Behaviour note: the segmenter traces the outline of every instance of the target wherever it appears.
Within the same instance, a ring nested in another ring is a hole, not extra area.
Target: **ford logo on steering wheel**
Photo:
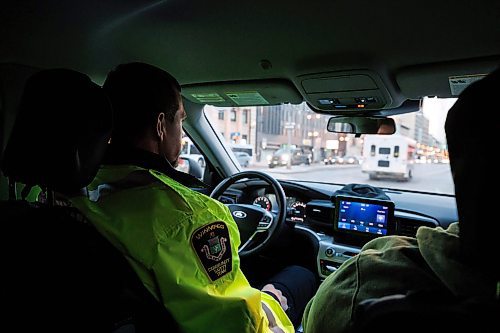
[[[234,217],[242,219],[246,217],[248,215],[245,212],[241,211],[234,211],[232,214]]]

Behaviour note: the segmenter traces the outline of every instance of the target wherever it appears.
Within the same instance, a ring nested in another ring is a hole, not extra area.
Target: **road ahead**
[[[454,194],[454,188],[449,165],[447,164],[418,164],[414,165],[413,178],[406,182],[391,180],[369,180],[368,175],[361,172],[361,165],[313,165],[309,166],[292,166],[290,170],[283,167],[272,169],[262,166],[251,166],[247,169],[257,169],[268,173],[278,179],[308,180],[313,181],[337,183],[367,183],[379,187],[402,189],[439,193]]]

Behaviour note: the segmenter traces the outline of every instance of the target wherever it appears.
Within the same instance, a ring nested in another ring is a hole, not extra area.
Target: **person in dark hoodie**
[[[465,89],[448,113],[445,126],[459,218],[459,222],[450,224],[448,229],[420,227],[415,238],[400,236],[389,236],[377,238],[365,244],[359,255],[345,262],[340,268],[325,279],[315,296],[307,305],[303,318],[304,333],[331,332],[350,332],[356,317],[356,312],[360,302],[398,294],[405,295],[416,291],[431,295],[446,294],[457,300],[471,299],[488,302],[498,302],[499,261],[498,250],[499,225],[494,196],[485,195],[488,187],[494,188],[494,179],[492,158],[497,152],[492,148],[500,128],[497,122],[484,124],[479,132],[477,125],[487,119],[493,119],[498,108],[493,99],[500,95],[500,69]],[[476,117],[480,112],[487,114],[484,118]]]

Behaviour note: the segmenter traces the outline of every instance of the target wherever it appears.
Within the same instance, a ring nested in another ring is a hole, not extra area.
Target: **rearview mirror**
[[[380,134],[387,135],[394,134],[396,130],[394,119],[382,117],[348,117],[340,116],[330,118],[328,122],[327,129],[330,132],[338,133],[361,134]]]

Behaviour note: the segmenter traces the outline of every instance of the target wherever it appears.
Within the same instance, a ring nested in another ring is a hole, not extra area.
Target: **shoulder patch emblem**
[[[206,272],[211,280],[214,281],[224,276],[232,270],[232,257],[230,240],[229,235],[229,231],[226,224],[221,221],[216,221],[197,229],[191,236],[191,243]]]

